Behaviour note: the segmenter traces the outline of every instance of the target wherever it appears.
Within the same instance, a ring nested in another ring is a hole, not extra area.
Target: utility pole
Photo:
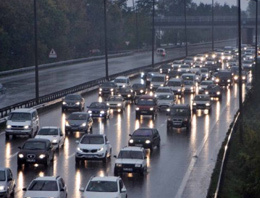
[[[38,72],[39,74],[38,69],[38,53],[37,36],[37,15],[36,0],[34,0],[34,35],[35,47],[34,52],[35,50],[35,86],[36,100],[36,104],[39,104],[39,77]]]
[[[212,0],[212,51],[214,51],[214,0]]]
[[[106,0],[104,0],[104,28],[105,44],[105,62],[106,76],[106,80],[109,81],[108,68],[108,57],[107,42],[107,11]]]
[[[185,25],[185,48],[186,56],[188,56],[188,48],[187,33],[187,2],[188,1],[184,0],[184,11]]]
[[[154,51],[155,37],[155,29],[154,24],[155,10],[155,0],[153,0],[152,16],[152,67],[154,67]]]

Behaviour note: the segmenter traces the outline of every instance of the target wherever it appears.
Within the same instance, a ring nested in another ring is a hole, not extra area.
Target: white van
[[[130,86],[130,81],[129,77],[125,76],[119,76],[115,78],[114,83],[116,83],[118,87],[118,88]]]
[[[34,136],[38,130],[39,128],[39,119],[38,114],[36,109],[26,108],[23,108],[12,111],[9,115],[7,119],[6,126],[5,135],[7,140],[8,139],[10,135],[16,136],[17,135],[28,135],[30,138]]]
[[[162,74],[154,73],[154,74],[151,79],[150,88],[151,91],[153,91],[157,89],[159,87],[163,87],[166,83],[166,75]]]

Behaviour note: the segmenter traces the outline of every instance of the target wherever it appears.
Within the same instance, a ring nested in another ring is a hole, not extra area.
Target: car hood
[[[87,123],[86,120],[67,120],[70,125],[80,125],[84,123]]]
[[[158,106],[163,105],[169,105],[173,104],[173,101],[171,100],[157,100],[157,102]]]
[[[59,140],[59,136],[57,135],[52,135],[54,136],[48,135],[36,135],[35,138],[43,139],[47,139],[50,140],[51,143],[53,140],[57,140],[58,141]]]
[[[64,100],[64,102],[68,103],[72,103],[81,102],[80,100]]]
[[[24,126],[31,125],[31,121],[16,121],[8,120],[7,123],[7,125],[18,126]]]
[[[108,109],[102,108],[89,108],[88,111],[103,111],[101,110],[105,111]]]
[[[26,197],[40,198],[47,197],[45,198],[50,197],[59,197],[59,195],[58,191],[26,191],[25,195],[23,196]]]
[[[124,164],[142,164],[143,160],[144,159],[123,159],[119,158],[115,160],[115,163]]]
[[[114,198],[118,196],[119,194],[116,192],[89,192],[85,191],[83,196],[85,197],[83,198]]]
[[[103,144],[79,144],[78,147],[82,149],[90,149],[88,150],[95,149],[99,149],[103,147],[105,145]]]
[[[0,186],[6,186],[7,185],[6,181],[0,181]],[[0,191],[1,193],[1,189]]]

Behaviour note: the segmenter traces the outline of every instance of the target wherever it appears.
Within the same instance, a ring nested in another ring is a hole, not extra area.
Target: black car
[[[146,85],[143,83],[136,83],[132,85],[132,89],[134,93],[135,97],[138,96],[146,94]]]
[[[183,128],[185,127],[187,131],[189,131],[191,126],[191,110],[190,105],[186,104],[176,104],[171,107],[170,108],[168,113],[167,126],[167,130],[169,130],[173,128]]]
[[[53,161],[54,157],[54,150],[50,141],[51,140],[43,139],[39,139],[35,138],[33,139],[29,139],[24,143],[22,147],[18,147],[20,150],[17,155],[17,162],[18,168],[21,168],[22,164],[26,164],[24,165],[31,164],[42,164],[46,167]]]
[[[134,99],[134,94],[133,90],[131,86],[128,86],[124,87],[120,87],[118,90],[118,95],[122,96],[124,99],[124,100],[133,101]]]
[[[218,98],[219,100],[222,99],[222,89],[219,85],[211,84],[212,85],[208,85],[207,88],[206,88],[204,93],[208,95],[210,95],[210,97],[214,98]]]
[[[157,129],[153,128],[139,128],[132,133],[134,134],[130,134],[130,140],[128,141],[128,145],[131,146],[137,146],[141,147],[148,148],[152,151],[155,146],[158,148],[160,147],[160,141],[161,141],[159,133]]]
[[[232,86],[233,84],[233,80],[231,71],[227,70],[220,70],[215,74],[215,78],[214,80],[215,84],[222,86]]]
[[[88,112],[90,116],[94,118],[98,118],[100,117],[105,119],[105,120],[109,118],[110,114],[110,109],[108,105],[104,102],[92,102],[88,108],[87,112]]]
[[[88,113],[84,112],[75,112],[71,114],[70,114],[68,118],[66,119],[65,128],[65,133],[68,134],[68,132],[72,132],[77,131],[88,133],[89,131],[92,132],[93,119],[90,117]]]
[[[171,64],[166,64],[162,65],[159,69],[159,72],[162,74],[169,74],[172,69],[172,68]]]
[[[246,81],[247,83],[247,72],[245,71],[241,71],[241,81],[245,83]],[[237,83],[239,82],[239,71],[235,71],[237,72],[234,72],[233,77],[234,82]]]
[[[84,110],[85,105],[85,101],[83,97],[79,94],[70,94],[66,96],[65,97],[62,102],[62,111],[69,110],[75,110],[80,111]]]
[[[118,87],[117,87],[116,83],[112,82],[106,82],[102,83],[99,87],[99,96],[111,95],[115,95],[117,92]]]

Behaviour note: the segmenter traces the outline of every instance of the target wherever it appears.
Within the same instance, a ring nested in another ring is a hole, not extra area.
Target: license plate
[[[147,113],[147,111],[141,111],[141,113]]]
[[[131,168],[123,168],[124,171],[133,171],[133,169]]]
[[[135,144],[135,146],[142,147],[144,145],[140,144]]]
[[[27,159],[27,162],[35,162],[35,159]]]

